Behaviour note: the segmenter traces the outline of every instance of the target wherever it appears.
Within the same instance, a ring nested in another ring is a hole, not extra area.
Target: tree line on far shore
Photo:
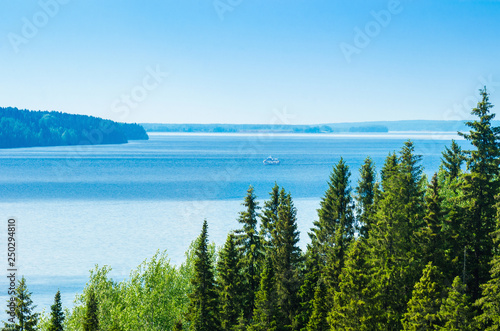
[[[143,127],[137,124],[119,123],[113,121],[91,116],[70,114],[53,111],[36,111],[20,110],[16,108],[0,108],[0,148],[32,147],[39,146],[91,145],[98,144],[117,144],[126,143],[130,140],[147,140],[148,136]]]
[[[415,154],[414,144],[408,140],[398,152],[389,153],[378,175],[371,157],[365,159],[356,187],[351,187],[349,168],[343,158],[334,166],[315,221],[309,233],[310,241],[304,253],[298,246],[297,214],[291,195],[276,184],[263,205],[259,206],[252,187],[248,189],[238,221],[240,228],[228,234],[225,244],[218,249],[208,239],[208,222],[204,220],[200,234],[187,253],[185,263],[178,267],[170,265],[165,252],[160,252],[133,271],[129,279],[117,283],[108,277],[109,267],[95,268],[86,287],[72,310],[68,310],[61,328],[53,329],[54,310],[42,318],[42,330],[276,330],[500,330],[500,324],[500,176],[500,128],[490,125],[493,117],[485,88],[481,93],[482,99],[472,111],[476,119],[467,123],[470,131],[461,135],[471,143],[471,150],[462,150],[454,140],[443,152],[441,169],[429,179],[423,173],[421,156]]]

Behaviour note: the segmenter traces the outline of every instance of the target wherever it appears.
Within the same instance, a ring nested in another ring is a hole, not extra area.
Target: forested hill
[[[70,114],[53,111],[36,111],[22,110],[15,108],[0,108],[0,148],[73,145],[106,144],[117,144],[126,143],[130,140],[145,140],[149,138],[143,127],[137,124],[120,123],[91,116]]]

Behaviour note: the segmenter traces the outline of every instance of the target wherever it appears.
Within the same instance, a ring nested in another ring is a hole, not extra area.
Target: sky
[[[138,1],[126,0],[51,0],[29,1],[0,0],[0,107],[14,107],[33,110],[51,110],[96,116],[124,122],[155,123],[211,123],[310,124],[386,120],[431,119],[440,120],[462,120],[471,118],[470,111],[479,99],[479,88],[486,85],[490,93],[490,102],[500,106],[500,0],[400,0],[157,0]]]

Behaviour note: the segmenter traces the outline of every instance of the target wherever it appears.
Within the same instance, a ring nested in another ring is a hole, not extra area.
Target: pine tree
[[[256,295],[255,309],[253,323],[248,329],[250,331],[274,331],[278,330],[278,322],[280,321],[277,290],[276,292],[275,277],[273,263],[270,257],[267,257],[260,282],[260,288]]]
[[[272,237],[271,244],[273,249],[269,254],[272,258],[273,265],[275,272],[275,279],[277,288],[278,302],[283,318],[280,322],[286,327],[291,328],[294,317],[299,308],[297,294],[300,286],[299,279],[299,267],[302,259],[300,248],[298,247],[299,237],[299,233],[297,227],[296,211],[290,194],[287,194],[282,187],[279,195],[278,218]]]
[[[51,315],[50,324],[48,331],[63,331],[64,315],[62,308],[61,298],[60,291],[57,291],[57,292],[54,299],[54,303],[51,307],[51,310],[50,317]]]
[[[191,322],[190,329],[196,331],[211,331],[220,329],[217,317],[217,297],[216,295],[212,259],[208,250],[208,225],[206,219],[203,224],[202,231],[197,240],[195,251],[194,268],[194,275],[191,281],[193,287],[193,291],[189,296],[190,302],[189,306],[188,319]]]
[[[18,323],[5,323],[5,329],[10,330],[14,330],[33,331],[37,329],[39,314],[34,312],[35,307],[31,298],[32,293],[28,290],[25,277],[23,276],[19,281],[17,286],[15,290],[14,297],[15,306],[14,313]],[[11,311],[6,309],[6,313],[11,316]]]
[[[410,300],[408,303],[407,311],[404,315],[402,322],[404,330],[435,330],[439,325],[438,316],[441,300],[441,290],[439,284],[441,280],[441,275],[437,268],[430,262],[425,268],[422,276],[419,282],[416,283]]]
[[[252,316],[255,304],[255,293],[258,291],[260,282],[260,273],[263,256],[261,241],[257,228],[257,219],[258,215],[257,210],[259,209],[253,187],[251,185],[248,190],[243,205],[247,209],[241,212],[238,221],[244,227],[240,230],[236,231],[236,236],[240,257],[240,270],[244,276],[243,285],[244,290],[242,294],[243,308],[245,317],[249,322]]]
[[[217,284],[219,303],[219,307],[220,319],[222,330],[233,330],[234,325],[238,324],[238,318],[241,312],[241,276],[238,267],[238,253],[235,246],[235,236],[231,232],[228,236],[223,249],[220,254],[217,266],[218,275]]]
[[[465,331],[472,330],[471,308],[469,303],[469,299],[465,292],[466,290],[459,277],[457,276],[454,280],[452,285],[442,303],[438,315],[439,320],[442,326],[437,329],[447,331]]]
[[[377,283],[378,279],[374,278],[371,273],[372,267],[368,262],[369,254],[365,239],[361,238],[354,242],[349,251],[345,266],[340,276],[340,280],[339,291],[335,293],[333,307],[328,317],[329,324],[332,330],[384,330],[385,328],[380,323],[382,319],[383,308],[377,304]]]
[[[464,153],[462,152],[461,147],[457,144],[455,140],[452,141],[450,148],[446,147],[444,152],[442,152],[442,168],[446,171],[447,177],[451,180],[456,179],[461,172],[461,167],[465,159]]]
[[[478,120],[466,122],[470,129],[470,133],[458,133],[473,145],[475,149],[465,151],[467,168],[470,172],[463,175],[464,183],[462,188],[467,206],[465,210],[467,222],[464,226],[461,234],[465,239],[471,255],[467,265],[471,280],[466,283],[471,295],[472,300],[478,299],[480,295],[480,285],[489,279],[489,263],[493,256],[493,241],[491,235],[495,228],[495,202],[494,197],[499,193],[499,182],[498,178],[500,157],[500,127],[492,127],[491,122],[496,115],[490,112],[491,106],[486,88],[481,91],[482,100],[472,111],[473,115],[477,116]]]
[[[317,331],[328,330],[329,326],[327,320],[328,312],[329,310],[327,302],[327,288],[323,280],[320,280],[317,285],[314,293],[313,308],[313,312],[309,321],[306,328],[307,331]]]
[[[99,314],[98,301],[94,290],[91,290],[88,295],[86,306],[86,310],[84,319],[83,324],[83,331],[99,331],[99,325],[98,312]]]
[[[370,228],[373,222],[374,206],[374,201],[376,188],[375,177],[375,167],[371,158],[367,157],[360,170],[360,178],[358,181],[358,185],[356,189],[357,210],[358,220],[360,231],[360,236],[367,237]]]

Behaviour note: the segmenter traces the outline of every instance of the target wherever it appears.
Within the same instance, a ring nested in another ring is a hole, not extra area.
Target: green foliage
[[[402,322],[404,330],[410,330],[414,331],[419,330],[435,330],[438,326],[438,314],[441,302],[441,290],[439,284],[441,281],[441,275],[437,268],[430,262],[423,271],[423,274],[419,282],[416,283],[410,300],[408,303],[407,311],[404,315]]]
[[[190,330],[201,331],[210,331],[219,329],[219,322],[217,319],[217,295],[215,289],[215,283],[213,269],[212,259],[209,252],[208,241],[208,225],[206,219],[203,224],[202,231],[197,241],[196,245],[194,265],[194,275],[191,281],[193,287],[193,291],[189,296],[190,302],[189,306],[188,319],[190,323]]]
[[[281,324],[279,312],[278,300],[273,263],[270,257],[267,257],[260,281],[260,288],[256,295],[255,309],[253,321],[252,325],[247,329],[250,331],[274,331],[278,330],[278,324]]]
[[[424,190],[425,180],[422,176],[422,169],[419,164],[420,156],[414,155],[414,145],[408,140],[403,147],[397,160],[395,154],[390,154],[387,158],[383,169],[384,173],[382,185],[383,189],[377,202],[376,226],[372,228],[368,239],[369,247],[371,252],[370,263],[376,267],[373,271],[373,277],[378,280],[377,286],[380,293],[378,297],[378,304],[384,308],[386,316],[386,328],[397,329],[410,297],[413,285],[419,278],[423,267],[421,259],[422,253],[417,234],[423,225],[424,205]]]
[[[296,209],[294,206],[291,196],[282,188],[279,195],[278,218],[275,229],[272,236],[272,246],[274,249],[268,253],[272,259],[275,271],[275,280],[277,288],[278,302],[283,317],[282,324],[290,328],[293,322],[294,317],[298,309],[297,293],[299,289],[300,285],[298,277],[300,264],[302,259],[300,247],[298,247],[299,237],[299,232],[297,228]]]
[[[83,331],[99,331],[99,324],[98,313],[99,315],[98,301],[94,292],[95,291],[90,291],[89,295],[87,299],[85,317],[83,323]]]
[[[261,215],[261,227],[260,234],[265,250],[273,251],[271,240],[272,240],[272,235],[275,230],[276,224],[278,220],[278,211],[280,194],[279,191],[279,187],[276,183],[269,194],[270,195],[269,199],[264,203],[264,207]]]
[[[339,291],[335,293],[333,306],[328,318],[329,324],[333,330],[385,330],[385,327],[381,324],[383,312],[383,307],[379,305],[378,292],[380,279],[373,277],[372,272],[373,267],[369,263],[369,254],[365,240],[362,238],[355,241],[351,247],[348,254],[345,267],[342,271],[340,278]]]
[[[420,243],[422,250],[424,262],[431,262],[441,270],[446,267],[445,250],[447,246],[445,242],[445,237],[442,229],[444,221],[444,212],[442,208],[442,198],[440,194],[439,184],[437,174],[434,174],[428,188],[427,194],[425,198],[426,202],[426,214],[424,218],[424,224],[422,228],[419,232],[420,238]]]
[[[452,286],[448,290],[447,297],[443,299],[438,316],[439,319],[442,326],[437,328],[440,330],[455,331],[464,331],[473,330],[472,325],[472,311],[470,305],[468,295],[467,297],[465,287],[458,276],[454,280]]]
[[[360,170],[360,178],[356,189],[357,211],[360,235],[367,238],[370,229],[374,220],[373,218],[374,210],[374,202],[376,190],[377,189],[375,181],[376,176],[375,171],[375,166],[371,158],[367,157]]]
[[[461,147],[457,144],[455,140],[452,140],[450,148],[446,147],[444,152],[442,152],[442,168],[445,169],[448,178],[452,180],[456,179],[461,172],[461,167],[465,159],[465,156],[461,149]]]
[[[187,254],[186,263],[177,268],[170,263],[165,252],[158,252],[150,259],[145,261],[130,273],[130,277],[119,283],[114,282],[108,275],[111,271],[110,267],[96,268],[91,271],[90,279],[82,295],[77,298],[76,305],[70,314],[66,314],[67,325],[66,330],[80,330],[85,316],[85,304],[91,291],[95,291],[99,304],[99,323],[102,330],[139,330],[145,327],[149,330],[171,330],[179,320],[187,323],[184,319],[189,303],[188,293],[192,293],[192,286],[190,282],[194,269],[194,243]],[[213,244],[208,248],[212,257],[213,251]]]
[[[48,327],[48,331],[63,331],[64,321],[64,313],[62,307],[60,291],[57,291],[57,292],[54,299],[54,303],[51,307],[50,320],[50,326]]]
[[[469,259],[466,267],[471,279],[465,282],[474,301],[480,297],[480,285],[489,279],[489,269],[488,264],[492,258],[494,245],[491,234],[495,229],[495,197],[498,193],[500,183],[498,179],[500,156],[500,127],[493,127],[490,122],[496,114],[490,113],[491,106],[486,88],[481,91],[482,99],[472,111],[473,115],[477,116],[478,120],[465,123],[470,127],[470,133],[458,133],[470,142],[474,149],[465,151],[467,158],[467,167],[470,172],[463,175],[462,189],[466,205],[463,209],[467,221],[464,225],[460,234],[463,238],[473,258]]]
[[[338,277],[342,268],[343,268],[345,255],[350,244],[354,237],[355,226],[354,209],[354,204],[351,194],[351,189],[349,184],[350,173],[349,168],[342,158],[333,169],[333,173],[330,176],[329,187],[321,201],[321,208],[318,210],[319,220],[314,222],[312,243],[318,251],[322,262],[328,269],[325,273],[325,279],[329,287],[336,288],[338,284]]]
[[[476,318],[483,330],[491,331],[500,329],[500,244],[497,248],[496,253],[490,264],[491,266],[490,273],[491,277],[489,281],[482,285],[482,297],[477,300],[475,304],[477,306],[481,309],[482,313],[478,316]],[[495,234],[497,243],[500,243],[500,239],[497,238],[500,234],[500,228]],[[499,216],[500,214],[500,208],[499,210]]]
[[[328,317],[329,306],[327,303],[327,289],[326,285],[321,278],[317,285],[314,293],[313,308],[313,312],[309,321],[306,328],[307,331],[316,331],[327,330],[328,328],[327,315]]]
[[[219,304],[220,323],[221,323],[222,330],[233,330],[234,325],[238,324],[238,319],[242,311],[241,302],[242,285],[241,278],[238,268],[239,257],[235,245],[235,237],[233,233],[229,234],[223,249],[220,253],[219,259],[217,265],[218,274],[217,279],[217,288]]]
[[[68,145],[125,143],[129,140],[147,140],[148,136],[143,127],[137,124],[119,123],[95,117],[83,115],[76,115],[52,111],[34,111],[20,110],[16,108],[0,108],[0,148]]]
[[[15,304],[15,309],[14,311],[15,315],[16,323],[4,323],[4,328],[8,330],[12,330],[33,331],[37,330],[37,326],[39,317],[39,314],[34,312],[35,307],[31,298],[32,293],[28,290],[25,277],[24,276],[19,280],[13,296]],[[10,310],[8,308],[5,313],[10,314]],[[10,303],[10,300],[7,301]],[[8,316],[11,318],[11,315]]]
[[[319,255],[316,249],[313,249],[311,245],[309,245],[305,255],[305,269],[303,273],[303,281],[298,293],[298,298],[300,305],[297,313],[295,317],[294,327],[298,330],[305,330],[306,327],[313,312],[314,306],[314,297],[316,286],[320,280],[322,267],[320,265],[320,260]]]
[[[244,315],[249,321],[253,315],[253,311],[255,304],[255,294],[258,290],[260,281],[261,266],[263,258],[263,251],[261,239],[257,230],[258,204],[253,187],[250,186],[244,201],[242,204],[247,209],[239,214],[238,222],[244,227],[236,232],[236,236],[240,257],[240,268],[244,278],[244,288],[242,300],[243,304]]]

